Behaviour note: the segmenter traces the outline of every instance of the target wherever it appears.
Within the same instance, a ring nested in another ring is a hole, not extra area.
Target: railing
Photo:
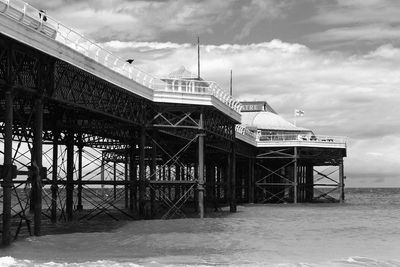
[[[230,107],[237,112],[241,112],[242,104],[237,100],[236,100],[225,91],[216,83],[212,81],[204,81],[184,79],[166,78],[162,78],[163,83],[153,83],[154,90],[162,91],[175,92],[187,93],[206,94],[214,96],[226,105]]]
[[[237,124],[236,126],[235,124],[235,131],[240,134],[243,135],[251,137],[255,139],[256,141],[257,139],[257,135],[256,133],[251,131],[247,128],[241,125]]]
[[[346,144],[347,141],[345,137],[330,136],[322,135],[299,134],[285,134],[267,135],[263,135],[257,134],[257,141],[264,142],[285,142],[289,141],[304,142],[316,142],[331,143],[335,143]]]
[[[241,125],[236,125],[235,128],[236,133],[253,138],[254,141],[266,143],[294,142],[321,143],[344,144],[348,143],[346,137],[329,136],[323,135],[301,134],[286,134],[264,135],[251,131],[245,127]]]
[[[131,65],[119,57],[114,55],[108,50],[95,43],[76,31],[53,19],[41,11],[20,0],[0,0],[0,13],[6,14],[10,17],[31,28],[33,28],[45,35],[75,50],[130,79],[144,86],[154,90],[165,90],[167,83],[158,78]],[[209,82],[211,88],[200,90],[188,91],[188,93],[197,93],[210,94],[214,96],[226,105],[238,112],[240,112],[241,105],[213,82]]]

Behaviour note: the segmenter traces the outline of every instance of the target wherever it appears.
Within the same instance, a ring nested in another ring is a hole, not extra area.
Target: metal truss
[[[138,97],[133,94],[114,85],[90,74],[67,63],[56,60],[54,68],[54,90],[50,97],[55,100],[70,105],[74,105],[82,109],[91,111],[105,116],[111,118],[115,118],[125,122],[141,125],[145,124],[146,112],[149,108],[150,104],[147,100]]]
[[[175,218],[175,216],[182,217],[186,217],[183,207],[191,197],[193,197],[195,186],[197,186],[198,180],[194,172],[187,172],[184,182],[180,179],[180,174],[177,173],[177,169],[184,169],[186,166],[182,159],[189,147],[197,141],[198,136],[195,136],[175,152],[171,152],[169,146],[162,145],[162,144],[151,136],[149,136],[153,145],[166,158],[158,168],[159,169],[153,167],[153,170],[148,173],[147,179],[149,182],[149,187],[151,191],[147,196],[150,201],[155,201],[152,199],[156,198],[166,208],[166,212],[160,217],[163,219]],[[165,175],[160,175],[160,171],[166,167],[170,170],[173,169],[173,173],[169,173],[169,179],[165,180]],[[169,186],[169,191],[162,190],[164,186]],[[172,187],[174,187],[174,194],[171,194]],[[170,167],[174,165],[174,169]],[[180,190],[175,190],[179,187]]]

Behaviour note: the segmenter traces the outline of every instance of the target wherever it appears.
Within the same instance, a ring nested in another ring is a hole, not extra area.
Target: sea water
[[[30,237],[15,242],[8,248],[0,250],[0,266],[400,266],[400,189],[390,189],[346,189],[346,204],[283,204],[269,205],[251,204],[237,207],[239,212],[232,214],[227,211],[211,213],[204,219],[150,220],[119,222],[109,222],[96,225],[92,221],[86,226],[96,230]]]

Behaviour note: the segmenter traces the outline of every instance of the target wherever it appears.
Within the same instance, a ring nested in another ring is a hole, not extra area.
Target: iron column
[[[52,174],[52,181],[51,190],[52,194],[51,211],[51,220],[54,224],[57,220],[57,197],[58,187],[57,183],[58,175],[58,146],[59,132],[55,128],[54,133],[53,143]]]
[[[198,136],[198,189],[198,202],[199,212],[200,218],[204,218],[204,135],[205,135],[203,131],[204,127],[203,120],[203,113],[200,114],[199,124],[199,128],[200,132]]]
[[[2,188],[3,186],[3,219],[2,240],[2,244],[6,246],[11,243],[11,234],[10,230],[11,226],[11,201],[12,179],[12,141],[13,119],[13,97],[10,90],[5,91],[5,115],[4,113],[5,121],[4,146],[4,165],[5,171],[1,174],[3,179]]]
[[[74,137],[73,133],[69,132],[67,138],[67,174],[66,195],[66,207],[67,221],[71,221],[73,217],[73,197],[74,183],[73,179],[74,165]]]
[[[34,235],[39,236],[41,231],[41,223],[42,201],[42,176],[44,175],[42,172],[42,145],[43,141],[42,137],[43,129],[43,102],[42,98],[38,97],[35,100],[35,111],[34,126],[33,155],[32,168],[33,166],[32,186],[32,190],[34,209]]]

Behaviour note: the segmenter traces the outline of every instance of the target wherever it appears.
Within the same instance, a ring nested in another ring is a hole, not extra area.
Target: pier
[[[341,137],[317,136],[310,130],[297,127],[287,122],[287,128],[274,128],[267,123],[283,120],[266,102],[241,102],[235,99],[215,82],[187,76],[184,71],[164,77],[156,77],[138,69],[61,23],[19,0],[0,0],[0,137],[1,227],[2,245],[8,245],[24,231],[32,235],[44,234],[43,221],[62,222],[77,220],[89,220],[103,215],[116,220],[130,220],[160,218],[165,219],[193,216],[203,218],[206,212],[212,212],[226,206],[234,213],[238,203],[293,203],[323,201],[332,202],[344,202],[344,170],[343,159],[346,155],[346,139]],[[261,124],[254,120],[255,115],[263,117],[267,125]]]

